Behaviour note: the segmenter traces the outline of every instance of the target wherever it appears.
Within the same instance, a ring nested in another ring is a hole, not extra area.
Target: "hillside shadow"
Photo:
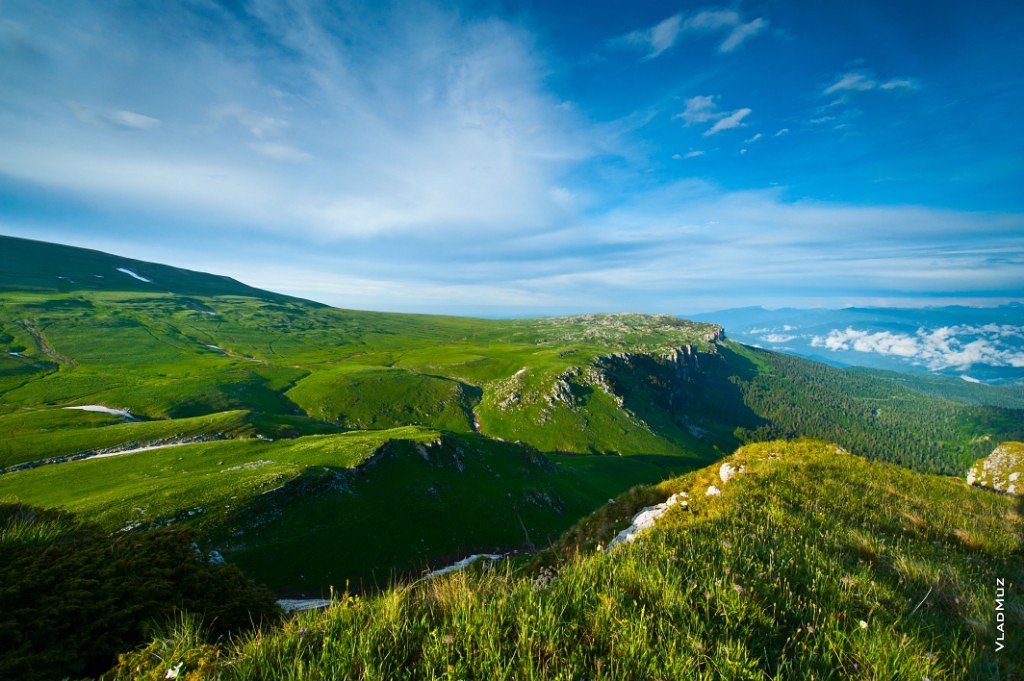
[[[710,450],[717,448],[724,452],[730,452],[744,443],[741,436],[770,424],[745,403],[741,383],[751,381],[761,371],[755,362],[724,345],[719,345],[716,352],[701,352],[683,356],[675,361],[661,357],[639,356],[608,359],[605,367],[612,379],[616,391],[623,399],[623,406],[647,423],[656,432],[674,441],[700,441]]]

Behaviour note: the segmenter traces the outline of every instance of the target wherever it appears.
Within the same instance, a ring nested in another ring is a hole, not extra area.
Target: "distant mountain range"
[[[1002,385],[1024,385],[1024,304],[1012,303],[1007,305],[986,308],[961,306],[931,307],[917,309],[879,308],[813,309],[746,307],[688,316],[695,321],[713,321],[724,326],[728,337],[746,344],[799,355],[841,367],[858,366],[905,372],[957,376],[966,381]]]

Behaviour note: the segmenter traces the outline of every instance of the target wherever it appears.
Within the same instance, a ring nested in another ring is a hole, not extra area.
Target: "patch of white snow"
[[[464,569],[474,562],[480,559],[485,559],[493,561],[501,559],[504,556],[500,554],[474,554],[458,561],[450,565],[433,571],[425,575],[424,579],[428,579],[459,570]]]
[[[132,419],[136,418],[127,410],[120,410],[111,408],[101,405],[82,405],[76,406],[63,407],[66,409],[70,409],[104,413],[121,416],[125,418]]]
[[[723,462],[719,470],[719,475],[723,485],[726,483],[740,471],[738,469],[727,462]]]
[[[634,516],[630,526],[622,531],[608,543],[606,551],[621,543],[633,541],[639,533],[653,526],[655,520],[661,517],[673,506],[681,503],[684,508],[689,505],[685,499],[689,496],[684,492],[680,492],[671,496],[663,503],[644,508]]]
[[[327,599],[278,599],[277,603],[287,615],[293,612],[314,609],[318,609],[328,607],[332,602]]]
[[[190,442],[173,442],[162,444],[152,445],[122,450],[106,451],[80,459],[78,460],[89,460],[101,458],[106,458],[140,452],[166,448],[191,444],[195,444],[195,440]]]
[[[129,269],[121,267],[115,269],[120,272],[124,273],[140,281],[147,283],[152,283],[151,280],[141,276]]]

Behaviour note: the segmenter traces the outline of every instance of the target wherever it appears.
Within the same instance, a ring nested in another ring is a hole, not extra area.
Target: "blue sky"
[[[631,310],[684,314],[744,305],[793,306],[994,304],[1023,298],[1024,260],[1024,7],[1017,2],[732,2],[355,2],[299,1],[63,2],[0,0],[0,233],[62,242],[236,277],[247,283],[351,308],[495,315]]]

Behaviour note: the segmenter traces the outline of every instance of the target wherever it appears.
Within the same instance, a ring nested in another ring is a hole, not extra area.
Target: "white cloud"
[[[841,91],[866,91],[874,89],[877,85],[876,81],[866,73],[861,71],[854,71],[845,73],[837,79],[835,83],[825,88],[824,94],[831,94]]]
[[[705,155],[705,152],[701,150],[694,150],[684,154],[683,158],[687,159],[696,158]]]
[[[685,107],[683,111],[673,116],[673,119],[682,119],[687,127],[714,121],[713,126],[704,132],[704,136],[710,136],[729,129],[743,126],[742,120],[752,112],[750,108],[742,108],[729,112],[719,111],[717,107],[717,96],[711,95],[707,96],[696,96],[685,100]]]
[[[741,21],[740,16],[737,12],[729,10],[702,10],[686,20],[686,27],[688,30],[707,31],[713,31],[737,26]]]
[[[687,126],[708,122],[721,118],[724,114],[717,111],[716,96],[713,95],[709,96],[696,96],[685,100],[685,106],[684,110],[673,117],[675,119],[682,119]]]
[[[638,48],[646,53],[643,58],[647,60],[658,57],[673,47],[686,33],[725,34],[724,38],[717,48],[720,53],[728,53],[733,52],[749,39],[764,31],[770,25],[766,19],[759,17],[744,23],[738,11],[713,9],[699,11],[684,20],[681,14],[671,16],[648,28],[635,30],[613,41],[613,44],[628,45]]]
[[[787,128],[783,128],[779,130],[774,134],[774,137],[780,137],[785,135],[789,133],[791,131]]]
[[[651,48],[651,52],[648,56],[649,59],[657,56],[674,45],[679,34],[680,30],[681,16],[675,15],[664,20],[650,29],[649,41]]]
[[[162,123],[159,119],[134,112],[125,110],[115,110],[95,108],[70,100],[67,104],[77,118],[82,122],[97,126],[115,128],[135,130],[145,130],[157,127]]]
[[[773,333],[768,333],[760,336],[761,340],[769,343],[778,344],[789,342],[798,338],[798,336],[785,334]]]
[[[851,71],[841,75],[834,83],[823,90],[823,94],[830,95],[839,92],[863,92],[878,89],[882,90],[911,89],[917,89],[916,81],[906,78],[896,78],[880,83],[869,71],[860,70]],[[843,103],[843,99],[841,98],[828,106],[833,106]]]
[[[917,85],[915,81],[908,79],[893,79],[879,85],[880,89],[884,90],[903,89],[916,89]]]
[[[720,51],[726,53],[731,52],[738,48],[742,43],[764,30],[768,27],[768,21],[762,18],[758,18],[750,22],[736,26],[725,40],[719,47]]]
[[[1024,349],[1006,344],[999,333],[988,332],[985,327],[960,326],[931,329],[920,328],[914,335],[887,331],[873,332],[848,327],[843,330],[832,330],[825,336],[815,336],[812,340],[812,346],[835,351],[852,351],[895,356],[909,359],[934,371],[948,369],[966,370],[973,365],[1024,367]]]
[[[759,140],[763,137],[762,133],[757,133],[743,142],[746,144],[749,144]]]
[[[218,106],[212,109],[211,114],[215,121],[233,120],[240,124],[251,134],[258,139],[265,139],[271,137],[277,137],[285,133],[290,125],[288,121],[250,110],[238,103],[231,103]]]
[[[285,143],[268,141],[256,143],[249,145],[257,152],[262,155],[272,159],[291,162],[306,161],[314,157],[310,154]]]
[[[651,59],[656,58],[674,45],[682,29],[682,16],[677,14],[669,17],[651,27],[634,31],[619,39],[620,43],[635,45],[646,52],[644,59]]]
[[[753,111],[748,108],[742,108],[732,112],[719,120],[708,130],[704,132],[704,136],[711,136],[723,131],[740,127],[745,125],[742,121]]]

